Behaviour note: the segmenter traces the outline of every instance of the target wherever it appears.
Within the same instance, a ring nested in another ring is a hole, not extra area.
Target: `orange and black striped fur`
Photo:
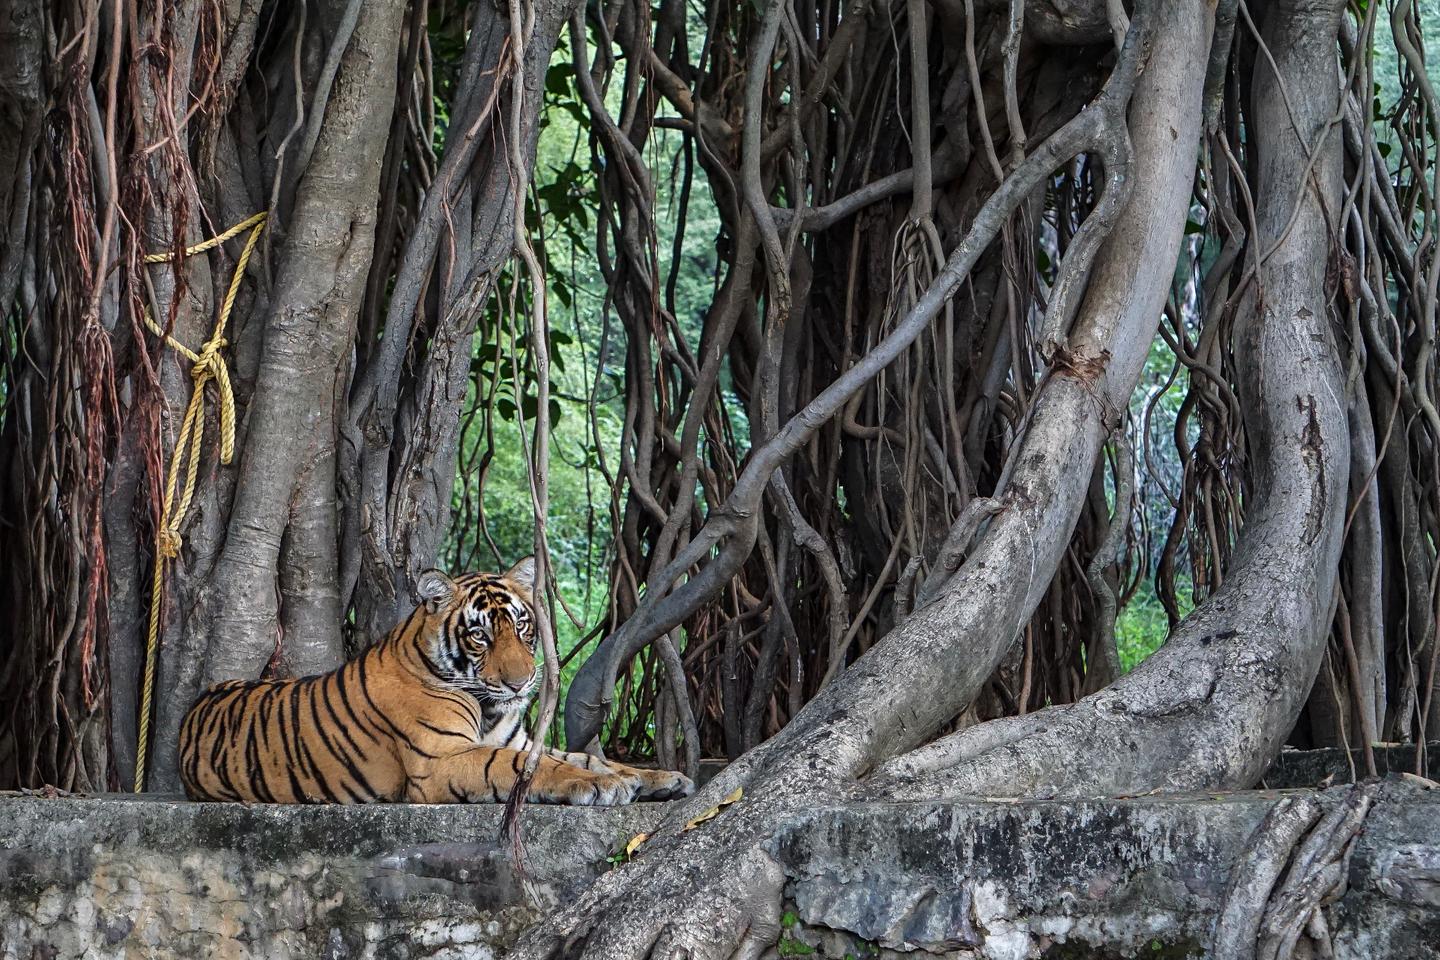
[[[522,766],[531,741],[524,725],[525,710],[536,680],[531,599],[534,562],[527,558],[503,575],[469,574],[454,579],[430,570],[418,582],[421,604],[378,645],[332,673],[299,679],[224,682],[199,696],[183,722],[179,742],[180,772],[191,799],[258,802],[484,802],[505,800]],[[680,773],[639,769],[578,754],[546,750],[528,795],[541,803],[622,804],[638,799],[666,799],[690,794],[694,785]]]

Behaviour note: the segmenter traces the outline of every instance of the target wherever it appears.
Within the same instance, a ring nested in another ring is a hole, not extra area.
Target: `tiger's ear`
[[[455,596],[457,589],[456,584],[444,573],[436,569],[428,569],[421,573],[416,583],[415,592],[419,600],[432,612],[438,612]]]
[[[535,570],[535,560],[533,556],[527,556],[516,563],[505,573],[505,577],[522,590],[527,600],[533,599],[534,590]]]

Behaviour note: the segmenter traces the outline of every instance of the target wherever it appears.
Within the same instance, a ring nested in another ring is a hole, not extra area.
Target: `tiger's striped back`
[[[191,799],[263,802],[368,802],[398,799],[404,787],[404,773],[395,755],[395,737],[404,732],[392,728],[368,692],[363,658],[332,673],[293,680],[230,681],[213,686],[200,697],[185,718],[180,735],[180,776]]]

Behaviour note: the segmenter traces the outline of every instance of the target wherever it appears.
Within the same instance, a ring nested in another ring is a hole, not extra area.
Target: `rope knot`
[[[161,558],[172,559],[178,557],[182,542],[181,538],[178,533],[167,528],[162,528],[159,533],[158,540],[158,548]]]
[[[202,347],[197,357],[196,367],[212,365],[219,359],[221,349],[229,345],[229,340],[222,336],[207,341]]]
[[[192,377],[198,386],[206,376],[221,381],[225,380],[221,350],[228,345],[228,340],[221,337],[206,342],[196,356],[192,369]]]

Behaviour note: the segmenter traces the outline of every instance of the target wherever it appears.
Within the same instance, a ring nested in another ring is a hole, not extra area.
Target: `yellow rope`
[[[192,501],[202,446],[204,426],[204,387],[213,380],[218,388],[221,463],[228,464],[233,459],[235,414],[233,391],[221,351],[228,343],[223,336],[245,269],[266,223],[267,213],[260,212],[212,238],[185,250],[187,256],[202,253],[249,229],[250,233],[235,268],[213,332],[197,354],[166,333],[146,311],[143,318],[149,329],[191,362],[192,394],[178,433],[167,476],[155,556],[145,664],[139,719],[134,791],[138,793],[144,789],[152,699],[162,607],[161,590],[168,561],[180,555],[182,523]],[[146,255],[145,263],[162,263],[174,259],[172,253]],[[182,462],[185,466],[185,477],[178,504],[174,502]]]

